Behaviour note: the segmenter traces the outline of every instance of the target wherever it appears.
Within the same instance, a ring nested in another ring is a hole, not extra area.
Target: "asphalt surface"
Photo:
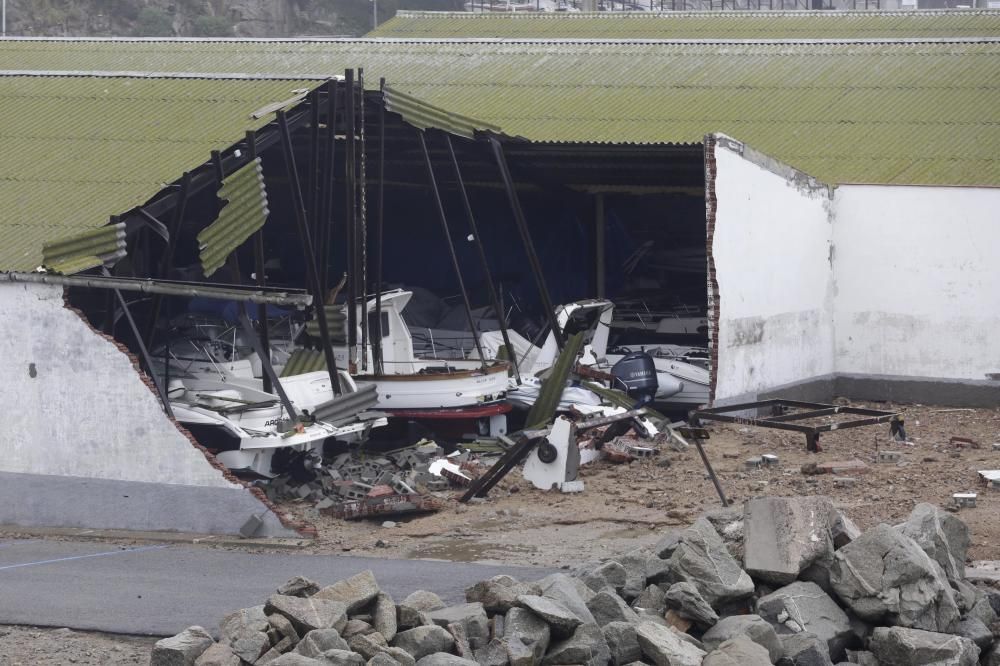
[[[195,624],[217,633],[219,619],[231,610],[261,604],[281,584],[295,575],[304,575],[324,586],[369,568],[373,571],[382,589],[398,601],[416,589],[436,592],[446,603],[464,603],[464,588],[497,574],[509,574],[524,580],[534,580],[554,570],[548,569],[417,560],[395,560],[327,555],[290,554],[285,552],[250,553],[176,544],[124,547],[103,543],[35,540],[0,540],[0,624],[23,624],[142,635],[167,636]]]

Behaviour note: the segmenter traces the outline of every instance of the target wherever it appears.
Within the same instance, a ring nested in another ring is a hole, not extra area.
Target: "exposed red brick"
[[[710,375],[709,394],[709,403],[713,404],[716,396],[718,361],[718,348],[720,309],[719,300],[719,287],[714,259],[713,249],[717,210],[716,181],[717,170],[715,154],[716,140],[709,134],[704,141],[706,224],[706,248],[708,268],[708,309],[707,316],[709,323],[709,371]]]

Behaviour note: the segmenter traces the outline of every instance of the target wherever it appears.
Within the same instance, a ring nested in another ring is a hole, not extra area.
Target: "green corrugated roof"
[[[793,11],[609,12],[587,13],[553,12],[438,12],[402,11],[370,33],[368,37],[417,38],[505,38],[702,39],[726,39],[915,38],[1000,36],[1000,10],[973,10],[869,11]]]
[[[42,263],[42,243],[106,224],[110,215],[120,213],[146,201],[183,172],[207,161],[210,149],[228,146],[242,138],[244,131],[267,122],[250,120],[248,115],[265,104],[289,97],[291,89],[302,86],[301,81],[227,81],[113,78],[25,77],[0,76],[0,205],[3,211],[0,227],[0,270],[30,270]]]

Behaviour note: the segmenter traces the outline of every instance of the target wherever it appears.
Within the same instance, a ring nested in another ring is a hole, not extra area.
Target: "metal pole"
[[[368,371],[368,331],[367,298],[368,294],[367,255],[368,232],[367,225],[367,170],[365,103],[364,74],[363,68],[358,68],[359,108],[359,116],[358,120],[360,153],[359,158],[359,176],[358,181],[359,193],[358,200],[359,224],[357,237],[360,269],[359,274],[359,281],[362,306],[364,313],[360,320],[361,336],[360,352],[361,360],[361,368],[363,372]]]
[[[323,297],[325,302],[329,281],[329,270],[333,220],[333,194],[335,182],[335,138],[336,132],[337,82],[332,79],[326,83],[327,95],[327,133],[326,162],[324,172],[325,190],[325,199],[323,210],[326,219],[321,226],[321,234],[318,240],[321,258],[320,265],[320,281]]]
[[[502,147],[496,137],[490,136],[489,140],[506,189],[509,201],[514,217],[533,275],[549,323],[559,350],[563,348],[565,343],[564,336],[556,318],[555,312],[544,277],[541,266],[536,253],[508,166],[504,156]]]
[[[254,235],[255,279],[257,286],[262,289],[266,287],[265,260],[263,233],[263,229],[259,229]],[[269,329],[267,317],[267,306],[263,304],[258,304],[257,311],[261,344],[268,356],[266,361],[270,362],[270,353],[271,349],[269,337]],[[248,156],[252,162],[257,156],[255,135],[254,131],[247,131],[245,136],[246,140]],[[273,386],[269,372],[262,372],[262,387],[264,392],[271,393]]]
[[[606,229],[605,226],[605,218],[604,193],[597,193],[595,196],[595,254],[596,292],[597,298],[601,299],[605,298],[606,292],[606,263],[605,240]]]
[[[439,216],[442,229],[450,255],[453,267],[461,294],[471,332],[480,358],[482,369],[487,371],[487,364],[476,330],[477,329],[461,270],[451,237],[445,212],[434,173],[423,130],[417,130],[419,141],[428,175],[429,181]]]
[[[729,503],[718,479],[704,451],[700,440],[694,439],[695,445],[699,453],[705,467],[716,489],[721,501],[723,507],[728,507]]]
[[[180,185],[179,198],[175,208],[169,231],[167,247],[161,259],[157,277],[163,278],[171,265],[178,241],[179,230],[182,224],[191,185],[191,172],[185,172],[182,176]],[[155,337],[156,326],[162,302],[162,295],[155,295],[152,301],[147,336],[147,346],[152,348]]]
[[[355,205],[355,158],[354,71],[349,69],[345,71],[345,133],[346,137],[345,150],[345,197],[347,236],[348,293],[347,298],[347,332],[348,364],[353,363],[357,338],[357,252],[356,243],[357,225]]]
[[[331,346],[323,298],[319,291],[319,283],[314,254],[301,192],[285,110],[279,110],[276,114],[281,137],[281,141],[286,170],[290,183],[293,205],[293,211],[302,247],[302,257],[306,267],[307,276],[314,299],[314,307],[319,327],[321,342],[334,394],[340,396],[340,386],[335,357]]]
[[[320,180],[319,176],[320,156],[318,90],[314,89],[309,95],[310,115],[310,142],[308,184],[307,184],[309,200],[307,211],[310,224],[310,231],[312,238],[320,239],[319,228],[320,222],[319,209],[319,192]]]
[[[241,303],[238,319],[242,327],[247,334],[250,341],[262,362],[262,371],[270,380],[273,384],[274,389],[284,407],[288,413],[291,420],[297,420],[297,414],[270,362],[270,359],[265,357],[264,352],[249,320],[246,313],[245,305]]]
[[[492,277],[484,247],[472,209],[451,138],[446,132],[445,139],[455,174],[456,180],[472,235],[477,248],[484,276],[488,289],[492,306],[499,323],[503,341],[511,358],[517,384],[521,385],[521,378],[517,360],[517,354],[509,339],[508,329],[505,318]],[[474,328],[473,335],[477,333]]]
[[[380,81],[379,128],[379,178],[377,199],[378,203],[378,215],[376,221],[376,241],[374,275],[375,307],[375,328],[372,335],[372,343],[374,367],[373,371],[376,376],[384,375],[384,363],[382,349],[381,305],[382,285],[382,269],[384,230],[384,194],[385,168],[385,101],[384,97],[385,79],[381,77]]]

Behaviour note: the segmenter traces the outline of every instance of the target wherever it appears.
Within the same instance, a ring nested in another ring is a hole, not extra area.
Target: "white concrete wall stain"
[[[834,265],[837,293],[835,301],[836,371],[844,373],[978,380],[986,380],[986,374],[1000,372],[1000,258],[1000,189],[976,188],[846,185],[837,188],[834,198],[835,218],[834,240],[836,249]]]
[[[720,144],[714,153],[717,161],[716,194],[718,202],[713,248],[719,286],[720,306],[716,400],[720,401],[833,372],[833,281],[830,257],[833,237],[829,212],[829,189],[821,187],[807,187],[745,158]]]
[[[64,307],[61,287],[0,283],[0,401],[5,419],[0,431],[0,471],[241,489],[223,477],[165,415],[157,398],[143,382],[128,356],[95,332],[74,312]]]

